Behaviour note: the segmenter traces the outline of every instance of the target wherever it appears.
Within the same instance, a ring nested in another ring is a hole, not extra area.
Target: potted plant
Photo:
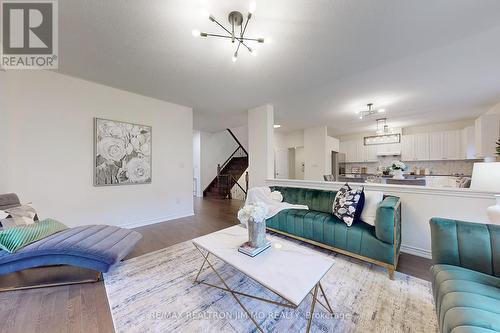
[[[267,214],[268,210],[267,206],[258,202],[257,204],[249,204],[240,209],[238,213],[238,218],[240,222],[246,225],[248,230],[249,236],[249,240],[250,246],[255,248],[259,248],[266,245],[267,242],[266,237],[266,227],[265,218]]]
[[[496,152],[499,157],[500,155],[500,138],[496,143],[497,147],[496,148]]]
[[[391,167],[391,168],[393,171],[393,179],[405,179],[403,175],[403,171],[406,169],[406,165],[401,161],[393,161]]]

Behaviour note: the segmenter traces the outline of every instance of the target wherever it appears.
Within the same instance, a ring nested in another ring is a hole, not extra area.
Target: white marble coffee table
[[[204,261],[195,279],[195,283],[200,283],[227,291],[233,296],[261,332],[263,331],[256,321],[240,301],[238,296],[243,296],[278,305],[296,309],[310,292],[313,296],[307,330],[309,332],[316,302],[320,304],[333,315],[333,312],[322,287],[320,281],[333,265],[335,261],[320,253],[275,236],[267,235],[272,244],[270,248],[253,258],[237,251],[238,247],[248,239],[247,230],[240,226],[234,226],[191,240],[203,256]],[[278,302],[239,292],[230,288],[208,259],[210,255],[214,256],[233,267],[281,297],[284,301]],[[206,263],[221,280],[224,287],[214,285],[197,279]],[[326,306],[318,298],[318,289],[322,293]]]

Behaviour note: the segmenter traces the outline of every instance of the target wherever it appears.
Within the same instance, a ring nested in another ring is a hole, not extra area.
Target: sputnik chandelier
[[[220,28],[224,30],[225,34],[220,34],[201,32],[198,30],[193,30],[192,33],[194,37],[215,37],[219,38],[230,39],[232,43],[237,43],[236,50],[233,55],[232,60],[234,63],[238,58],[238,53],[241,47],[242,46],[248,50],[253,56],[257,56],[257,51],[253,48],[249,46],[249,42],[266,43],[270,43],[270,39],[258,38],[249,38],[244,36],[249,22],[252,17],[256,7],[256,3],[251,1],[248,13],[246,16],[246,22],[242,13],[238,11],[233,11],[229,13],[228,20],[231,27],[227,28],[218,21],[213,15],[209,14],[206,15],[210,21],[218,25]]]

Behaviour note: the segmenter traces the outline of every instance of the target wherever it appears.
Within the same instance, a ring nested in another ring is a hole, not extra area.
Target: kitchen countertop
[[[437,174],[421,175],[417,175],[403,174],[406,176],[424,177],[431,176],[450,177],[459,177],[457,176],[464,177],[471,177],[471,175],[453,174]],[[343,173],[345,174],[341,174],[338,176],[345,177],[351,176],[353,175],[362,177],[363,176],[379,176],[378,174],[366,173]],[[380,177],[393,177],[390,175],[380,175]]]

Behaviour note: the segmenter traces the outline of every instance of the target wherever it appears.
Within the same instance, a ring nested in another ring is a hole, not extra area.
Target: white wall
[[[332,174],[332,162],[331,164],[332,151],[339,152],[340,148],[339,150],[340,143],[338,139],[328,136],[326,138],[326,158],[325,175],[328,174]]]
[[[298,147],[304,147],[304,131],[302,130],[295,131],[286,133],[274,131],[274,140],[275,149],[293,148]]]
[[[0,163],[0,193],[6,193],[8,186],[8,166],[9,160],[6,158],[7,154],[7,150],[9,139],[9,129],[6,108],[6,100],[7,96],[6,85],[6,73],[1,71],[0,72],[0,156],[4,157]]]
[[[89,224],[104,224],[132,226],[157,222],[193,214],[193,150],[192,109],[48,71],[7,71],[7,111],[11,117],[8,124],[11,129],[12,143],[7,155],[9,160],[9,190],[18,193],[24,202],[31,201],[41,217],[53,217],[70,226]],[[99,117],[143,124],[152,126],[152,184],[103,187],[93,187],[93,117]]]
[[[407,127],[402,129],[402,134],[404,135],[421,133],[432,132],[446,131],[451,130],[456,130],[465,128],[469,126],[474,126],[474,120],[473,119],[469,120],[465,120],[453,122],[443,123],[431,124],[424,126],[419,126]]]
[[[273,178],[274,170],[274,127],[274,108],[270,105],[264,105],[248,111],[249,163],[249,187],[263,186],[267,178]]]
[[[193,169],[194,191],[194,195],[198,197],[202,197],[203,193],[201,186],[201,135],[200,131],[193,131]]]
[[[327,130],[326,126],[319,126],[321,127],[308,128],[304,130],[305,174],[304,179],[309,180],[322,180],[327,171],[327,161],[326,157],[327,145]]]
[[[498,103],[490,109],[487,113],[488,114],[500,114],[500,103]]]

